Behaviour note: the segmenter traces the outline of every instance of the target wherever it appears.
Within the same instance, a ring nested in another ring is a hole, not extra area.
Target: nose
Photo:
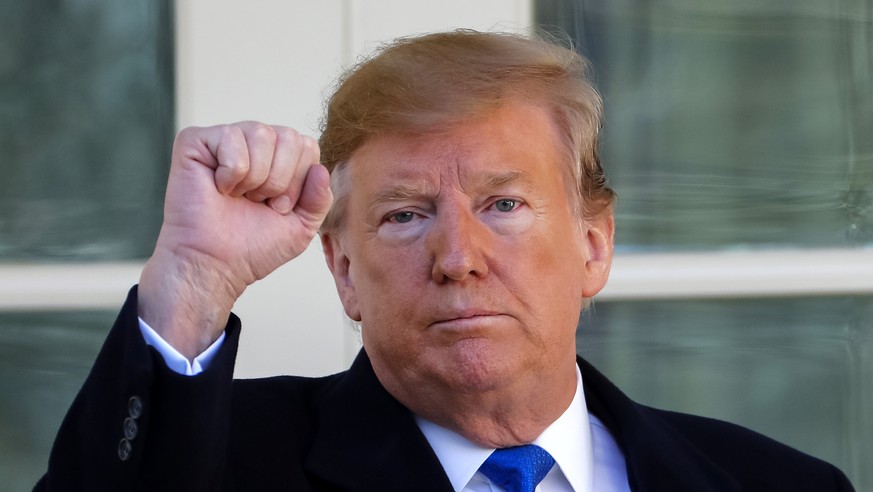
[[[427,244],[433,255],[432,278],[436,283],[441,284],[451,281],[461,282],[475,278],[482,278],[488,274],[487,249],[490,231],[486,225],[479,220],[471,210],[459,207],[451,210],[444,210],[439,213],[427,237]]]

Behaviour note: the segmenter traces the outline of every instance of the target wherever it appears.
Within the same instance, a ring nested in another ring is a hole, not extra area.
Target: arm
[[[218,339],[203,352],[192,360],[188,359],[176,350],[164,340],[149,326],[139,317],[139,327],[146,344],[155,349],[162,357],[165,363],[170,369],[179,374],[191,376],[199,374],[209,367],[210,363],[222,345],[225,338],[225,333],[221,334]]]
[[[130,293],[99,354],[84,384],[64,418],[51,452],[48,472],[35,487],[38,491],[97,490],[221,490],[227,444],[227,428],[230,416],[230,391],[240,323],[234,316],[228,320],[225,339],[207,371],[195,377],[178,375],[165,365],[160,354],[145,344],[137,326],[136,307],[137,289],[133,288]]]
[[[48,471],[36,490],[220,490],[225,464],[230,414],[230,391],[240,323],[229,311],[246,287],[300,254],[315,234],[331,203],[328,172],[318,164],[318,147],[314,140],[287,129],[243,122],[236,125],[182,130],[175,141],[166,198],[163,223],[155,251],[145,266],[138,289],[133,289],[86,381],[63,422],[51,454]],[[137,315],[174,348],[191,361],[223,334],[227,333],[207,371],[190,378],[171,371],[157,352],[143,341]]]
[[[246,287],[302,253],[317,231],[331,203],[328,172],[318,164],[318,144],[311,138],[301,136],[290,129],[247,122],[235,125],[188,129],[181,131],[175,142],[164,211],[164,220],[154,253],[147,263],[140,278],[138,306],[140,317],[164,339],[189,359],[193,359],[217,339],[234,303]]]

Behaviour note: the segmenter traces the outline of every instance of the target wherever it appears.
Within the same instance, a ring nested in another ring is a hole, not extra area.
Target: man
[[[398,41],[349,72],[330,101],[320,144],[289,129],[252,123],[182,130],[174,146],[162,229],[155,249],[61,429],[39,490],[532,490],[565,491],[852,490],[844,476],[832,466],[731,424],[646,408],[630,401],[575,353],[575,329],[580,310],[607,282],[613,239],[612,199],[596,153],[602,106],[580,56],[553,44],[518,36],[461,31]],[[301,253],[319,228],[325,256],[347,315],[360,323],[364,348],[348,372],[319,379],[285,377],[231,383],[239,326],[230,309],[246,287]]]

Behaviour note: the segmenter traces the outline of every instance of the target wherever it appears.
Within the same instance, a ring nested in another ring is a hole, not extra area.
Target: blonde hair
[[[598,139],[602,118],[602,101],[588,75],[590,65],[581,55],[553,40],[507,33],[485,33],[467,29],[396,40],[378,49],[373,56],[359,63],[340,78],[337,89],[327,102],[320,141],[322,163],[331,171],[335,203],[322,227],[322,231],[335,231],[341,226],[349,185],[344,170],[352,154],[371,138],[386,134],[418,135],[443,130],[477,116],[485,115],[512,100],[533,102],[548,112],[561,132],[561,140],[566,150],[569,173],[574,182],[573,199],[579,217],[588,217],[609,209],[614,199],[614,192],[608,187],[598,154]]]

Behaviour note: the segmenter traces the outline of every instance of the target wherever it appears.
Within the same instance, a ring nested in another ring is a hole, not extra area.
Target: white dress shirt
[[[193,376],[203,372],[217,353],[225,338],[225,334],[223,331],[218,339],[214,342],[203,352],[192,361],[190,361],[167,342],[149,325],[140,318],[138,318],[140,330],[145,340],[146,344],[155,348],[162,356],[168,367],[175,372],[182,375]]]
[[[557,462],[536,489],[537,492],[630,492],[623,454],[615,441],[601,421],[587,411],[581,374],[577,366],[577,387],[573,400],[564,413],[532,442],[550,453]],[[504,492],[477,470],[494,449],[481,447],[453,431],[440,426],[415,415],[416,422],[435,452],[456,492]],[[224,341],[224,334],[191,362],[168,343],[140,318],[139,327],[147,344],[154,347],[162,356],[170,369],[179,374],[193,376],[205,370]]]
[[[587,412],[581,376],[577,366],[577,384],[576,393],[570,405],[558,419],[543,431],[533,442],[550,453],[555,460],[555,465],[536,488],[537,492],[629,492],[624,458],[617,444],[601,421]],[[504,490],[494,484],[483,474],[477,470],[495,449],[477,445],[459,434],[420,417],[416,416],[416,422],[435,452],[456,492],[495,492]]]

